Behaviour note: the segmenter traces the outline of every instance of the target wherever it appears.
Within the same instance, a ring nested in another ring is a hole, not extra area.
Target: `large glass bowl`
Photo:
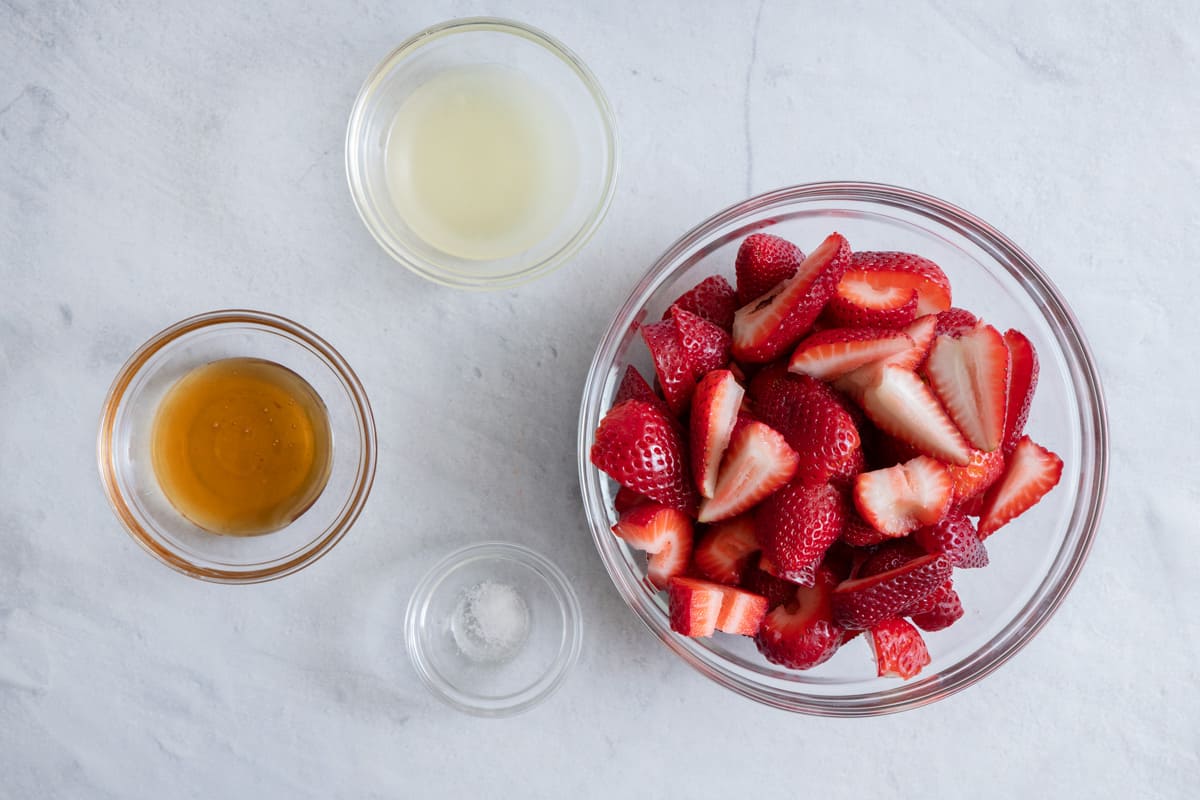
[[[1093,358],[1071,310],[1041,268],[1009,238],[972,214],[933,197],[897,187],[867,183],[817,183],[776,190],[728,208],[688,231],[653,264],[618,311],[596,350],[583,396],[578,441],[578,458],[583,499],[595,544],[615,586],[630,607],[666,646],[711,680],[754,700],[786,710],[830,716],[863,716],[897,712],[941,699],[978,681],[1009,659],[1042,628],[1066,595],[1084,563],[1101,517],[1107,477],[1107,428],[1105,406]],[[744,236],[766,229],[809,249],[836,229],[858,250],[900,250],[920,253],[941,265],[953,284],[955,305],[969,308],[1002,330],[1016,327],[1028,335],[1039,353],[1041,375],[1027,430],[1035,440],[1060,454],[1066,463],[1061,482],[1042,502],[989,539],[990,567],[956,572],[955,581],[967,615],[950,629],[925,635],[933,662],[915,679],[878,678],[865,636],[847,643],[831,660],[810,671],[793,671],[767,663],[747,637],[684,638],[670,631],[665,600],[645,578],[644,558],[612,534],[614,483],[587,461],[595,429],[609,407],[627,363],[653,376],[649,355],[636,332],[639,322],[657,320],[673,298],[714,272],[732,279],[735,253]]]

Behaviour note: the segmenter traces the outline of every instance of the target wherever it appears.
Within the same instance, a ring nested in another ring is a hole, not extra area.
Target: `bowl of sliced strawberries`
[[[681,237],[643,276],[601,340],[584,391],[579,434],[579,464],[583,501],[597,549],[620,595],[658,638],[702,674],[745,697],[786,710],[836,716],[864,716],[900,711],[948,696],[990,674],[1033,638],[1060,605],[1082,567],[1100,521],[1107,477],[1107,428],[1104,400],[1092,356],[1072,312],[1041,268],[1006,236],[967,211],[925,194],[875,183],[820,183],[787,188],[755,197],[715,215]]]

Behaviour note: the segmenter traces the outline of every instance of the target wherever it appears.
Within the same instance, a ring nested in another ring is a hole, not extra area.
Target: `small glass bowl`
[[[831,182],[788,187],[751,198],[714,215],[683,235],[651,266],[618,311],[596,350],[584,391],[578,435],[578,461],[583,498],[594,541],[613,583],[628,605],[665,645],[709,679],[755,701],[787,710],[827,716],[869,716],[901,711],[942,699],[986,677],[1032,639],[1060,605],[1082,567],[1098,527],[1106,491],[1108,448],[1106,409],[1097,371],[1083,334],[1067,304],[1041,268],[1009,238],[971,213],[929,195],[881,183]],[[1023,330],[1038,351],[1041,372],[1028,427],[1031,436],[1063,457],[1065,465],[1060,484],[1037,505],[987,541],[991,564],[984,570],[956,570],[954,580],[967,614],[950,628],[925,636],[933,662],[912,681],[878,677],[865,637],[856,637],[824,664],[803,672],[768,664],[748,637],[686,638],[671,632],[665,599],[645,578],[644,558],[612,534],[614,483],[590,464],[588,456],[596,428],[610,406],[625,367],[633,363],[647,376],[655,374],[636,330],[641,320],[658,320],[675,297],[713,273],[732,279],[735,254],[743,238],[756,231],[770,231],[808,249],[836,230],[857,250],[903,250],[929,257],[944,269],[953,285],[955,305],[971,309],[996,326]]]
[[[573,589],[559,568],[536,552],[519,545],[500,541],[472,545],[449,554],[426,574],[415,589],[407,608],[405,630],[407,647],[413,665],[421,680],[439,699],[464,712],[489,717],[506,716],[524,712],[554,693],[578,658],[582,639],[581,609]],[[527,639],[508,660],[475,661],[461,651],[451,624],[466,592],[484,582],[506,583],[523,598],[529,614]]]
[[[391,257],[422,277],[443,285],[474,289],[496,289],[514,286],[545,274],[564,263],[586,243],[602,222],[614,194],[617,172],[617,142],[613,112],[595,77],[576,55],[547,34],[524,24],[500,19],[479,17],[454,20],[425,29],[399,46],[377,66],[362,87],[353,106],[346,135],[346,173],[356,209],[371,234]],[[459,258],[431,246],[411,230],[392,205],[385,175],[385,152],[389,127],[403,101],[416,89],[443,70],[476,64],[496,64],[511,67],[537,80],[559,103],[571,121],[578,151],[579,176],[574,196],[554,230],[541,241],[521,253],[503,259],[484,261]]]
[[[346,533],[362,511],[373,482],[377,450],[373,416],[365,391],[349,365],[330,345],[308,329],[282,317],[250,310],[220,310],[188,318],[155,335],[132,355],[116,377],[104,404],[98,439],[98,463],[104,490],[119,520],[140,545],[165,564],[191,577],[221,583],[254,583],[275,579],[296,572],[326,554]],[[150,453],[151,429],[160,400],[173,385],[195,367],[230,356],[260,358],[280,364],[298,374],[315,390],[326,406],[333,443],[330,476],[319,498],[301,515],[281,530],[259,536],[222,536],[205,531],[180,514],[163,494],[155,477]]]

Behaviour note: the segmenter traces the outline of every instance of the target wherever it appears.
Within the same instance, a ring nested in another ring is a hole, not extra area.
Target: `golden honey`
[[[240,536],[265,534],[285,527],[314,503],[329,479],[332,439],[324,403],[308,383],[294,372],[274,362],[249,358],[228,358],[197,367],[179,380],[162,399],[155,417],[151,439],[153,468],[163,493],[180,514],[211,533]]]

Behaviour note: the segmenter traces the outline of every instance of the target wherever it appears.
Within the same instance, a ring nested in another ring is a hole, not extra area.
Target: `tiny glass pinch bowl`
[[[653,264],[618,311],[596,350],[584,392],[578,437],[578,460],[584,504],[595,544],[616,587],[632,610],[668,648],[710,679],[753,700],[787,710],[829,716],[866,716],[902,711],[944,698],[982,679],[1010,658],[1040,630],[1063,600],[1082,567],[1098,527],[1105,495],[1108,451],[1105,405],[1093,359],[1073,313],[1041,268],[1012,241],[980,218],[937,198],[893,186],[868,183],[816,183],[771,191],[722,211],[686,233]],[[954,290],[954,305],[967,308],[1001,329],[1018,328],[1031,339],[1040,359],[1040,377],[1027,428],[1032,437],[1064,458],[1061,482],[1035,506],[987,540],[991,564],[985,569],[955,570],[955,584],[967,614],[950,628],[924,635],[933,662],[910,681],[878,677],[865,635],[849,642],[827,662],[804,672],[772,665],[758,653],[751,638],[718,634],[710,639],[690,639],[671,632],[665,600],[645,578],[644,557],[612,534],[614,483],[590,463],[588,456],[598,424],[609,408],[625,367],[633,362],[646,377],[655,374],[636,329],[637,322],[658,320],[671,301],[710,274],[723,274],[732,284],[734,258],[742,239],[759,230],[779,235],[808,250],[833,231],[841,232],[855,250],[902,250],[928,257],[945,269]]]
[[[474,289],[495,289],[515,286],[542,275],[563,264],[584,245],[600,225],[613,197],[617,173],[617,141],[613,111],[593,74],[573,52],[547,34],[518,22],[482,17],[453,20],[428,28],[403,43],[377,66],[362,87],[353,106],[346,134],[346,171],[352,197],[359,214],[371,234],[391,257],[422,277],[444,285]],[[403,102],[417,89],[446,70],[481,65],[509,67],[532,79],[555,100],[569,118],[578,162],[578,175],[573,194],[550,233],[521,253],[492,260],[476,260],[458,257],[431,246],[412,230],[391,201],[386,172],[386,150],[390,126]]]
[[[579,602],[565,574],[545,557],[525,547],[507,542],[484,542],[452,552],[429,570],[415,589],[408,604],[405,623],[406,644],[412,664],[423,683],[438,699],[464,712],[487,717],[509,716],[528,710],[552,694],[560,686],[579,655],[582,639],[582,622]],[[510,651],[497,654],[499,658],[479,658],[477,653],[468,653],[463,646],[461,622],[464,598],[481,587],[501,587],[506,594],[513,590],[527,611],[527,626]]]
[[[368,398],[355,373],[337,351],[313,332],[283,317],[251,310],[221,310],[190,317],[158,333],[138,349],[118,373],[104,403],[98,439],[98,464],[105,493],[120,522],[142,547],[165,564],[191,577],[222,583],[250,583],[266,581],[294,573],[326,554],[349,530],[365,505],[373,481],[377,450],[374,422]],[[314,503],[279,531],[255,536],[225,536],[204,530],[182,515],[165,496],[156,478],[151,453],[152,429],[161,400],[180,379],[198,367],[221,359],[242,357],[268,360],[291,370],[309,384],[324,404],[333,443],[328,481]]]

